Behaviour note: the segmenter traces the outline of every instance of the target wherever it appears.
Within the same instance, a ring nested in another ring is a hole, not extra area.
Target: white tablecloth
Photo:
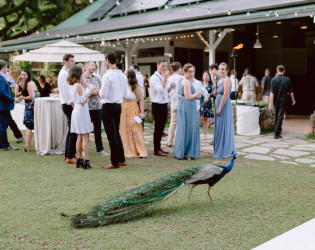
[[[24,124],[23,125],[24,115],[25,108],[25,104],[24,102],[22,103],[16,103],[13,110],[11,110],[11,115],[13,119],[17,125],[20,130],[26,130],[26,128]]]
[[[259,117],[260,113],[259,111],[259,107],[255,107],[242,105],[236,105],[236,118],[237,134],[242,135],[260,135]]]
[[[34,119],[35,141],[35,147],[37,154],[41,155],[50,154],[63,154],[65,149],[66,140],[66,136],[68,131],[67,121],[66,117],[63,112],[61,107],[59,98],[43,97],[45,98],[36,98],[35,102],[34,113]]]

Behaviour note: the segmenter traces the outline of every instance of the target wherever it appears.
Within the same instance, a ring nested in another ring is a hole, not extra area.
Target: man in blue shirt
[[[5,76],[7,65],[7,64],[4,60],[0,60],[0,147],[3,151],[14,150],[18,149],[11,146],[10,145],[8,141],[7,134],[7,130],[11,117],[10,111],[14,108],[14,100],[9,84],[6,79]]]
[[[23,138],[22,134],[17,125],[11,116],[9,124],[9,126],[11,129],[13,133],[17,140],[16,142],[19,143],[23,142]],[[14,89],[15,89],[16,84],[13,78],[8,70],[9,70],[9,66],[7,64],[7,70],[5,74],[4,74],[6,79],[8,82],[11,90]]]

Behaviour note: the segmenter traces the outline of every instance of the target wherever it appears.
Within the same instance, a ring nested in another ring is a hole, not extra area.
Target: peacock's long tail
[[[208,165],[201,166],[192,168],[184,169],[160,179],[154,181],[123,193],[107,200],[94,207],[91,212],[84,214],[79,214],[71,216],[71,221],[73,226],[78,228],[89,227],[94,227],[127,221],[146,214],[154,207],[167,198],[181,187],[187,179],[188,179],[202,168],[206,167]]]

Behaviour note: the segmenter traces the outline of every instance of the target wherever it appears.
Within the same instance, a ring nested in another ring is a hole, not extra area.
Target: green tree
[[[25,36],[38,31],[44,31],[51,28],[56,25],[65,20],[90,4],[90,0],[14,0],[0,0],[0,36],[2,41],[14,39]]]

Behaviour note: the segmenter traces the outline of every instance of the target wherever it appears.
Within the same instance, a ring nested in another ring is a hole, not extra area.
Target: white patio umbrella
[[[104,61],[105,59],[104,54],[98,51],[86,48],[82,45],[78,44],[65,40],[62,40],[56,43],[47,45],[39,49],[31,50],[28,52],[14,57],[14,61],[19,61],[42,62],[47,62],[45,63],[54,62],[63,62],[63,56],[66,54],[73,54],[76,62],[99,61]]]

